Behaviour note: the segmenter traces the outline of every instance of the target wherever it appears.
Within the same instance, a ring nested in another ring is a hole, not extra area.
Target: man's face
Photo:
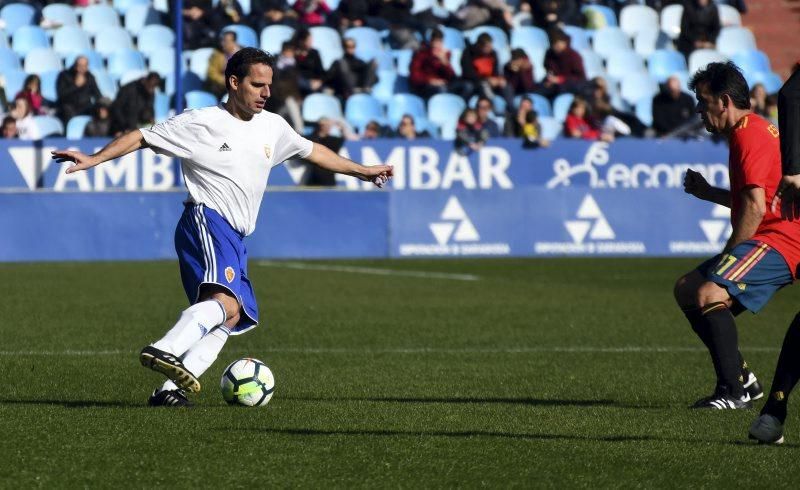
[[[697,108],[697,112],[701,117],[707,131],[714,133],[721,133],[725,127],[725,123],[726,109],[723,97],[716,97],[708,90],[708,84],[701,84],[696,87]]]
[[[492,110],[492,105],[490,101],[484,100],[479,100],[477,107],[477,112],[480,120],[484,121],[487,120]]]
[[[160,83],[160,79],[156,77],[151,77],[153,78],[147,78],[145,81],[145,87],[149,93],[154,94],[158,88]]]
[[[487,41],[482,47],[481,52],[482,54],[486,55],[490,54],[493,50],[493,44],[491,41]]]
[[[347,39],[344,43],[345,54],[348,55],[354,56],[356,51],[356,45],[355,41]]]
[[[676,77],[670,77],[667,82],[667,88],[669,92],[672,96],[676,98],[680,95],[681,91],[681,87],[680,80]]]
[[[232,76],[231,83],[230,96],[236,100],[238,106],[250,114],[256,114],[262,111],[267,100],[271,96],[270,86],[273,80],[273,72],[272,68],[265,64],[259,63],[250,66],[248,74],[240,80]]]
[[[88,70],[88,59],[82,56],[77,58],[75,63],[76,71],[79,73],[83,73],[85,74]]]
[[[222,37],[221,46],[224,53],[230,54],[234,51],[236,47],[236,43],[232,34],[226,34]]]

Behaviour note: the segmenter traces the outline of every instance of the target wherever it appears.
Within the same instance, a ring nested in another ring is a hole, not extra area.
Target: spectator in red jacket
[[[410,87],[412,92],[426,99],[438,93],[450,92],[459,94],[466,99],[470,97],[474,89],[472,83],[457,78],[450,60],[450,51],[444,47],[442,31],[437,28],[432,31],[429,42],[414,53],[410,67]]]
[[[308,27],[319,26],[325,24],[327,17],[331,12],[331,10],[327,5],[324,0],[298,0],[294,3],[293,8],[297,13],[299,23]]]
[[[31,74],[26,77],[21,91],[16,94],[15,98],[23,97],[23,98],[27,99],[34,115],[41,115],[49,113],[48,108],[49,103],[44,99],[41,93],[41,82],[39,76],[34,74]]]
[[[493,46],[492,36],[484,32],[478,36],[475,44],[465,49],[461,60],[463,78],[473,83],[480,94],[493,100],[496,95],[501,95],[505,98],[508,105],[513,105],[513,94],[509,85],[498,69],[498,58]]]
[[[547,74],[543,84],[544,94],[549,97],[554,97],[561,93],[579,93],[586,89],[586,77],[583,65],[583,61],[579,53],[570,47],[570,37],[561,30],[553,30],[550,35],[551,46],[545,53],[544,64]]]
[[[594,140],[613,141],[613,136],[607,133],[603,133],[594,125],[592,120],[588,114],[588,104],[583,99],[575,98],[572,103],[564,124],[564,132],[566,137],[579,139]]]
[[[509,86],[514,95],[520,95],[529,93],[535,91],[535,84],[533,70],[533,66],[525,51],[519,47],[511,51],[511,60],[504,66],[504,75]]]

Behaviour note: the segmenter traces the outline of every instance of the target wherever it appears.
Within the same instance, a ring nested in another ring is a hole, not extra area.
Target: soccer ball
[[[223,397],[227,403],[248,406],[265,406],[273,396],[274,388],[274,377],[271,371],[265,364],[258,360],[250,358],[242,358],[228,365],[222,376],[220,386]]]

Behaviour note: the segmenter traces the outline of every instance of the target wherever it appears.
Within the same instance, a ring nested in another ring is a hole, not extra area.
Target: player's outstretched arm
[[[361,180],[373,182],[378,187],[382,187],[393,175],[393,167],[386,165],[366,166],[357,164],[350,160],[343,158],[323,145],[314,142],[313,148],[311,153],[306,159],[312,163],[324,169],[337,173],[354,176]]]
[[[684,181],[684,188],[685,192],[691,194],[700,199],[712,202],[727,207],[731,207],[731,199],[730,190],[712,187],[700,173],[692,170],[688,168]]]
[[[63,150],[58,150],[52,151],[52,156],[58,163],[69,162],[74,162],[75,164],[67,169],[65,173],[70,173],[87,169],[109,160],[118,158],[146,146],[142,133],[138,130],[133,130],[113,140],[98,152],[93,155],[87,155],[79,151]]]

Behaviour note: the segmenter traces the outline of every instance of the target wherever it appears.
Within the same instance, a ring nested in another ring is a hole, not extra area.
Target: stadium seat
[[[550,102],[547,98],[539,94],[533,93],[529,93],[525,95],[532,100],[533,106],[539,116],[552,117],[552,110]],[[516,107],[519,107],[519,104],[523,96],[516,96],[514,102]]]
[[[391,126],[395,128],[404,114],[409,114],[417,120],[425,120],[427,123],[427,114],[424,101],[416,95],[403,93],[393,95],[388,105],[388,119]]]
[[[78,140],[83,138],[86,127],[91,120],[91,116],[85,115],[80,115],[72,117],[68,122],[66,129],[66,139]]]
[[[377,59],[383,51],[382,40],[380,35],[377,30],[369,27],[355,27],[345,31],[343,38],[352,38],[356,43],[356,50],[355,55],[364,61],[368,62]]]
[[[659,83],[663,83],[672,75],[677,72],[683,72],[688,70],[684,56],[680,52],[668,50],[656,50],[648,57],[648,70],[652,77]]]
[[[33,122],[38,129],[38,133],[42,139],[51,136],[64,136],[64,128],[62,123],[57,117],[46,115],[41,115],[39,116],[33,116]]]
[[[654,30],[650,31],[640,31],[635,37],[633,41],[634,47],[634,51],[646,58],[656,50],[669,49],[674,49],[674,45],[671,38],[665,33],[659,30]]]
[[[487,33],[492,37],[493,43],[493,48],[498,51],[509,47],[509,41],[504,31],[498,27],[494,26],[483,26],[476,27],[464,33],[465,37],[469,40],[471,44],[474,44],[479,36],[483,33]]]
[[[648,97],[652,97],[659,92],[659,88],[658,83],[645,71],[637,73],[632,73],[627,75],[621,80],[620,95],[623,101],[633,106],[643,98]]]
[[[464,50],[451,50],[450,56],[451,66],[454,72],[457,77],[462,77],[462,67],[460,61]]]
[[[92,69],[90,70],[94,77],[102,96],[106,97],[112,100],[116,98],[118,87],[107,71],[103,69]]]
[[[138,35],[142,28],[151,24],[158,24],[160,21],[160,15],[157,10],[145,4],[137,4],[132,5],[125,13],[124,18],[124,27],[133,35]]]
[[[302,116],[305,122],[317,122],[320,118],[325,117],[341,120],[343,117],[341,105],[338,99],[334,96],[320,93],[313,93],[304,99],[302,107]]]
[[[410,66],[414,52],[410,49],[402,49],[398,50],[393,50],[392,54],[394,58],[397,72],[398,76],[407,77],[410,75]]]
[[[546,51],[549,47],[549,39],[545,31],[537,27],[529,26],[524,26],[513,29],[511,33],[511,48],[528,48],[544,50]]]
[[[4,86],[6,98],[7,101],[13,101],[16,95],[23,87],[25,78],[29,75],[22,70],[3,70],[3,76],[5,80]]]
[[[175,65],[175,51],[172,47],[154,51],[150,54],[148,60],[148,67],[150,71],[154,71],[163,77],[167,77],[169,74],[174,73]]]
[[[450,50],[463,50],[466,44],[463,33],[457,29],[451,27],[441,26],[437,27],[442,31],[444,36],[443,41],[445,47]],[[429,40],[431,31],[429,31],[427,38]]]
[[[191,71],[185,71],[181,77],[182,83],[182,88],[184,93],[194,90],[203,90],[203,80],[200,79],[197,74]],[[171,96],[175,94],[175,86],[176,78],[174,73],[170,73],[166,78],[165,85],[165,91],[167,95]]]
[[[623,7],[620,12],[619,23],[620,29],[631,37],[633,37],[640,32],[645,31],[659,31],[659,17],[657,11],[645,5],[628,5]]]
[[[93,35],[98,33],[99,31],[108,27],[116,27],[120,26],[120,20],[119,15],[114,8],[107,5],[99,4],[95,4],[85,8],[81,16],[81,25],[87,32]]]
[[[769,59],[766,54],[758,50],[746,50],[734,54],[731,59],[746,75],[758,72],[770,72],[771,68]]]
[[[0,48],[0,73],[5,73],[8,71],[21,69],[19,57],[16,52],[8,48]]]
[[[368,94],[354,94],[347,99],[345,105],[345,119],[354,127],[362,127],[372,119],[381,123],[385,123],[385,118],[381,102],[376,98]]]
[[[146,69],[146,65],[144,57],[140,52],[130,49],[115,51],[108,59],[108,74],[118,79],[128,71],[142,71]]]
[[[742,25],[741,15],[736,8],[730,5],[719,3],[717,3],[717,7],[720,19],[720,22],[723,27],[740,26]]]
[[[237,43],[243,47],[259,47],[258,37],[255,31],[251,28],[245,25],[237,24],[229,25],[222,29],[222,32],[232,31],[236,33],[237,37]]]
[[[27,4],[15,3],[7,5],[0,10],[0,18],[5,24],[4,29],[8,34],[13,35],[20,27],[32,25],[37,11],[31,6]]]
[[[107,57],[116,51],[131,50],[134,48],[130,34],[123,27],[116,26],[101,29],[96,33],[94,43],[96,51]]]
[[[748,29],[741,27],[726,27],[721,30],[717,38],[716,43],[717,50],[723,54],[730,57],[738,52],[757,49],[755,39],[752,32]]]
[[[551,141],[557,139],[561,134],[563,127],[563,122],[553,117],[539,116],[538,119],[541,129],[541,138]]]
[[[341,40],[338,31],[329,27],[319,26],[309,29],[312,36],[312,46],[319,51],[324,69],[328,70],[332,64],[343,56],[343,52]]]
[[[50,71],[44,71],[39,73],[42,96],[47,100],[55,102],[58,98],[57,91],[57,80],[58,76],[61,72],[61,70],[54,70]]]
[[[570,46],[575,50],[582,50],[591,49],[591,37],[588,31],[580,27],[575,26],[565,25],[562,29],[566,34],[570,36]]]
[[[153,54],[162,49],[174,47],[176,36],[172,29],[166,26],[153,24],[143,27],[139,32],[137,36],[137,49],[148,55]]]
[[[377,70],[395,70],[396,68],[394,59],[393,54],[389,51],[384,50],[378,52],[375,61],[377,64]]]
[[[644,124],[650,128],[653,124],[653,118],[652,107],[653,97],[643,97],[636,103],[635,108],[635,113],[638,119]]]
[[[136,5],[148,5],[149,7],[150,1],[148,0],[113,0],[112,5],[115,10],[124,15],[131,8]]]
[[[533,15],[529,12],[524,11],[520,11],[513,15],[512,20],[512,28],[515,28],[525,26],[529,26],[533,25]]]
[[[156,122],[162,122],[170,117],[170,96],[160,91],[156,93],[154,99],[154,106],[155,118]]]
[[[43,72],[54,70],[58,71],[62,70],[61,58],[52,50],[48,48],[35,48],[26,54],[24,62],[24,68],[26,72],[31,73],[39,74]]]
[[[53,36],[53,47],[56,52],[64,55],[66,54],[92,50],[91,42],[89,36],[83,29],[78,26],[65,26],[56,30]]]
[[[0,48],[10,48],[10,45],[8,41],[8,36],[4,30],[0,28]]]
[[[54,22],[63,26],[73,26],[78,25],[78,19],[75,10],[69,5],[61,3],[53,3],[55,4],[46,5],[42,10],[42,18]]]
[[[382,70],[378,72],[378,82],[372,87],[372,95],[382,103],[387,104],[395,92],[395,88],[398,76],[396,70]]]
[[[553,117],[557,120],[562,123],[564,122],[569,112],[569,108],[573,101],[575,96],[569,93],[565,93],[556,97],[553,102]]]
[[[684,8],[682,4],[671,4],[662,8],[660,18],[660,24],[661,30],[665,32],[670,38],[675,39],[679,37],[681,30],[681,20]]]
[[[205,81],[207,77],[208,68],[211,56],[213,52],[213,48],[201,48],[192,52],[189,64],[189,69],[198,76],[201,80]]]
[[[774,94],[779,91],[783,83],[782,79],[778,74],[771,72],[756,72],[753,76],[751,86],[757,83],[763,84],[767,93],[770,94]]]
[[[580,50],[579,53],[583,59],[584,69],[586,76],[589,80],[598,76],[607,77],[607,74],[604,67],[602,58],[594,50]]]
[[[465,4],[467,0],[444,0],[443,4],[445,9],[453,13],[457,11]]]
[[[690,54],[688,64],[689,70],[689,74],[692,75],[700,69],[705,68],[706,65],[712,62],[723,62],[728,59],[725,55],[718,51],[710,49],[700,49],[694,51]]]
[[[263,50],[276,55],[280,53],[282,44],[290,39],[294,33],[294,29],[292,27],[276,24],[265,27],[261,32],[260,37],[260,48]]]
[[[217,105],[218,101],[215,95],[208,92],[198,90],[194,90],[185,93],[186,109],[194,109],[213,106]]]
[[[18,28],[14,33],[12,37],[12,49],[21,56],[25,56],[30,50],[37,48],[49,48],[50,44],[46,32],[37,26],[29,26],[25,25]]]
[[[620,29],[616,27],[609,27],[595,31],[593,38],[593,50],[606,60],[612,53],[620,51],[631,51],[631,44],[626,34]]]
[[[466,109],[467,106],[462,97],[448,93],[443,93],[432,96],[428,101],[427,108],[428,120],[436,126],[440,128],[447,126],[455,127],[461,113]]]
[[[616,15],[612,9],[608,7],[601,5],[586,5],[581,8],[581,12],[586,16],[588,11],[593,11],[601,15],[605,22],[605,27],[617,27],[618,25]]]
[[[121,87],[127,84],[140,79],[148,75],[148,70],[144,70],[132,69],[134,70],[129,70],[120,75],[118,79],[118,85]]]
[[[645,70],[645,66],[644,61],[640,55],[632,51],[619,51],[611,54],[607,61],[606,68],[608,75],[613,78],[620,80],[629,74],[641,72]]]
[[[105,66],[103,57],[95,51],[90,49],[77,52],[68,53],[63,58],[65,68],[70,68],[74,63],[78,56],[83,56],[87,58],[90,70],[95,70],[97,69],[104,70]]]
[[[249,15],[252,11],[252,7],[251,0],[238,0],[239,3],[242,9],[242,11],[245,15]],[[338,1],[334,0],[334,1],[325,2],[331,10],[331,11],[335,11],[338,6]]]
[[[427,10],[430,10],[434,5],[434,0],[412,0],[412,4],[411,8],[410,13],[415,15]]]

